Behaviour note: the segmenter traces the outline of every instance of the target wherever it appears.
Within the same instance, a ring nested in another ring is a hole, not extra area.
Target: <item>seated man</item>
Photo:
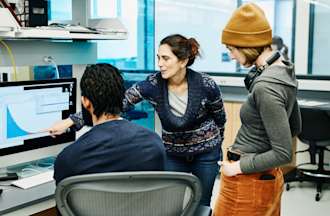
[[[64,149],[58,156],[56,160],[54,170],[55,170],[54,177],[57,184],[66,177],[83,174],[129,171],[159,171],[164,170],[165,154],[165,150],[161,139],[156,133],[121,118],[120,114],[122,110],[122,103],[125,91],[124,86],[123,79],[119,73],[118,69],[108,64],[95,64],[87,67],[80,82],[83,117],[86,125],[93,126],[90,131],[81,136],[78,140]]]

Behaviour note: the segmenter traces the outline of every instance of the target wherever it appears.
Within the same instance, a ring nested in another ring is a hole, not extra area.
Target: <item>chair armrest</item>
[[[199,205],[198,208],[197,208],[195,213],[194,216],[211,216],[212,212],[212,210],[209,206]]]

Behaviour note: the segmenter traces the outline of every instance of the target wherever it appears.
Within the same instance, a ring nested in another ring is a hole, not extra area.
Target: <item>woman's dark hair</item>
[[[161,40],[160,45],[162,45],[166,44],[170,46],[171,50],[174,54],[179,60],[184,60],[188,59],[187,67],[192,65],[193,64],[196,57],[196,56],[200,56],[200,52],[199,50],[200,46],[196,39],[192,38],[187,39],[187,38],[179,34],[174,34],[168,36]]]
[[[119,72],[117,68],[109,64],[101,63],[103,64],[96,64],[87,66],[80,82],[81,94],[90,100],[93,106],[94,110],[94,114],[99,117],[103,114],[112,114],[116,115],[121,113],[123,108],[123,101],[125,92],[124,83],[123,79]]]
[[[277,36],[273,36],[272,40],[272,44],[277,45],[278,50],[281,50],[283,46],[283,41],[281,37]]]
[[[284,58],[285,60],[289,60],[288,53],[288,48],[284,43],[282,38],[278,36],[273,36],[272,40],[272,44],[276,45],[277,46],[277,50],[279,50]]]

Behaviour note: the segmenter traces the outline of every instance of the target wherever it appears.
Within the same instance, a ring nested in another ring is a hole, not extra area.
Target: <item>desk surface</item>
[[[298,100],[300,107],[307,108],[318,109],[330,112],[330,98],[329,100],[319,99],[318,98],[314,99],[302,97],[299,97]],[[246,101],[247,97],[247,95],[236,93],[226,93],[222,95],[225,102],[237,102],[242,103]]]
[[[305,108],[316,109],[320,110],[329,111],[330,113],[330,101],[326,100],[317,100],[303,99],[299,99],[298,102],[300,106],[300,107]]]
[[[3,192],[0,196],[0,215],[12,212],[23,208],[29,206],[54,198],[55,190],[56,186],[54,180],[53,182],[49,182],[26,190],[22,189],[12,186],[0,186],[3,188]]]

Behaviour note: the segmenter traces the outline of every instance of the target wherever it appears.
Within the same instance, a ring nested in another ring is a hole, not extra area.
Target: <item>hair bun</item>
[[[188,39],[188,43],[190,44],[191,48],[191,57],[195,58],[195,57],[200,55],[199,52],[200,45],[199,44],[195,38],[192,37]]]

